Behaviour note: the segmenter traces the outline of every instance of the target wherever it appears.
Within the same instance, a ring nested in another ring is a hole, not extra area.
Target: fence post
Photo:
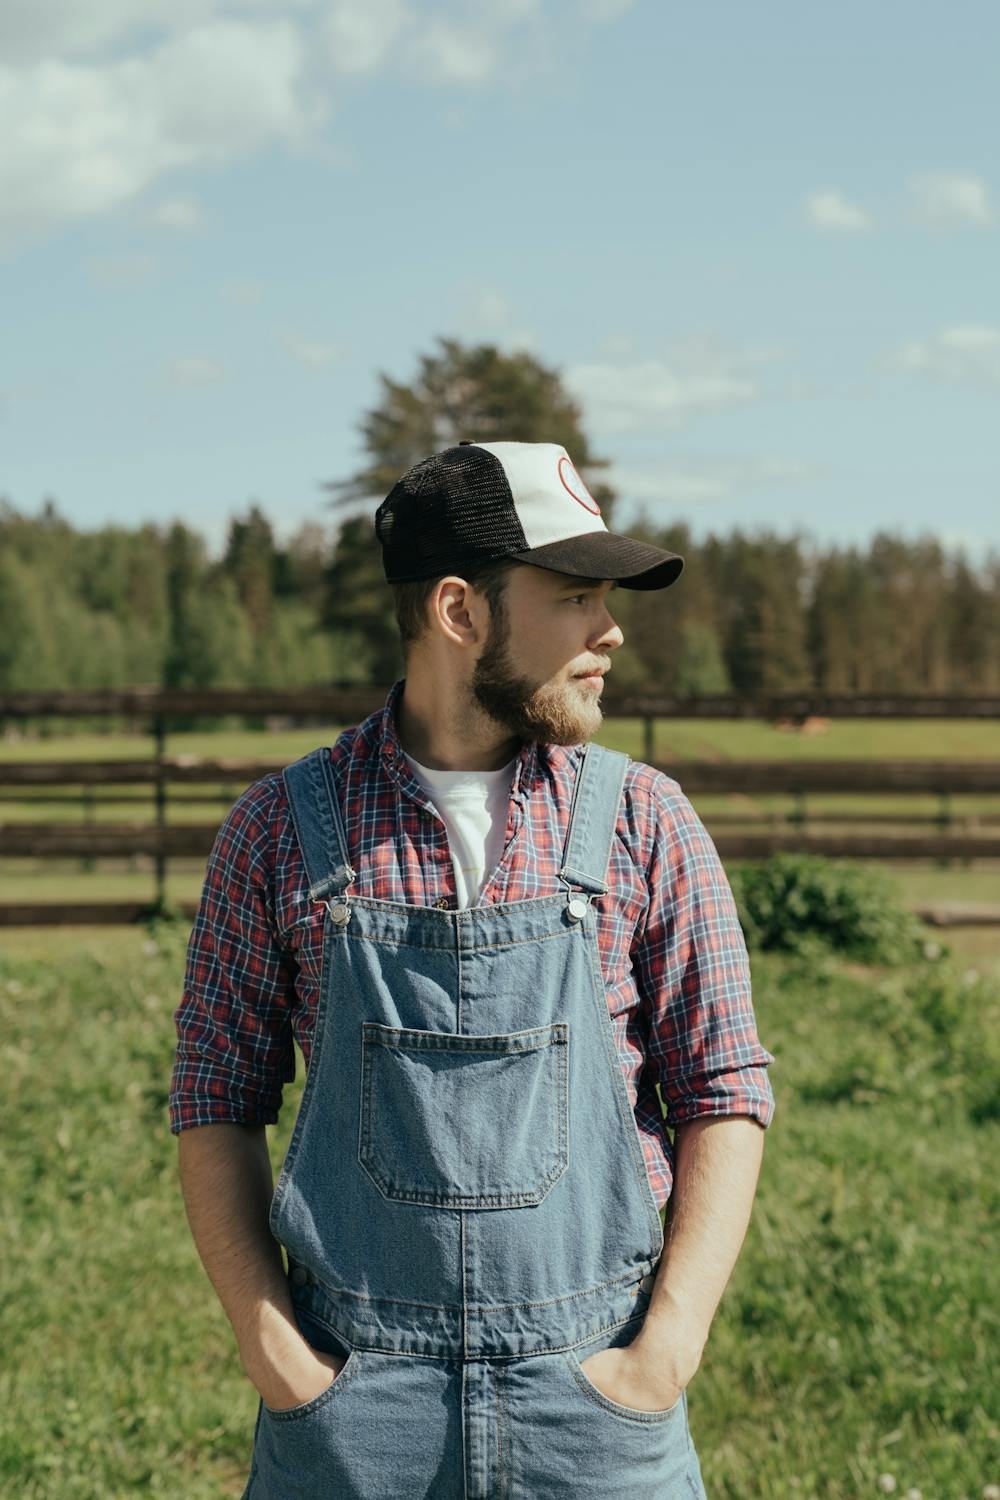
[[[85,783],[82,788],[83,820],[84,826],[91,827],[94,822],[95,800],[93,787]],[[80,865],[81,872],[92,873],[96,867],[96,860],[92,853],[88,852],[81,856]]]
[[[939,813],[936,821],[940,830],[944,833],[950,832],[952,823],[952,814],[950,789],[944,788],[939,794]],[[955,862],[946,856],[937,861],[939,868],[950,868]]]
[[[808,818],[807,795],[804,789],[798,789],[795,794],[795,805],[789,816],[789,822],[798,827],[799,831],[805,834],[808,830]]]
[[[158,843],[155,859],[155,903],[161,911],[166,903],[166,861],[165,846],[167,789],[164,771],[166,730],[164,715],[156,713],[153,720],[153,728],[156,744],[155,760],[156,766],[155,800]]]

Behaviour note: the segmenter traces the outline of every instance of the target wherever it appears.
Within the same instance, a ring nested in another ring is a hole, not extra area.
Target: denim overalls
[[[247,1500],[697,1500],[705,1494],[688,1428],[686,1393],[667,1410],[645,1411],[617,1404],[590,1381],[580,1362],[599,1350],[632,1342],[644,1318],[664,1237],[614,1040],[601,970],[592,901],[603,893],[628,757],[588,743],[581,758],[556,894],[452,911],[350,895],[353,880],[329,749],[314,750],[283,771],[312,900],[325,900],[323,971],[311,1060],[299,1113],[271,1205],[271,1231],[288,1251],[291,1295],[301,1331],[314,1348],[347,1357],[339,1374],[319,1397],[287,1410],[259,1406]]]

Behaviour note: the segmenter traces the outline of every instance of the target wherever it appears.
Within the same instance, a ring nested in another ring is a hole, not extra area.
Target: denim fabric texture
[[[314,1049],[296,1124],[271,1204],[271,1230],[288,1252],[292,1298],[301,1330],[314,1347],[347,1358],[339,1374],[319,1397],[288,1411],[259,1408],[247,1500],[543,1500],[547,1497],[695,1500],[705,1495],[687,1421],[686,1393],[669,1410],[649,1412],[618,1405],[589,1380],[580,1363],[601,1348],[630,1343],[641,1327],[664,1238],[620,1064],[601,974],[592,906],[606,889],[605,877],[628,758],[590,743],[580,761],[557,895],[452,911],[355,897],[332,762],[322,749],[305,756],[283,772],[313,901],[324,901],[323,977]]]

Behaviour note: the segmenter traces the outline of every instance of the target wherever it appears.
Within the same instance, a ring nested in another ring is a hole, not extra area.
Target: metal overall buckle
[[[579,888],[575,888],[566,884],[569,892],[569,899],[565,908],[567,916],[572,922],[580,922],[585,919],[592,897],[590,893]]]
[[[356,879],[356,872],[348,865],[339,866],[330,876],[312,889],[310,893],[313,899],[322,899],[332,921],[339,927],[344,927],[351,917],[350,901],[346,889]],[[333,896],[326,900],[324,892],[331,886],[335,887]]]

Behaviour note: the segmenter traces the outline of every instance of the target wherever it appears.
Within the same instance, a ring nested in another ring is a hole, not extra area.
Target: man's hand
[[[181,1184],[193,1236],[207,1273],[234,1328],[243,1369],[266,1405],[274,1410],[289,1409],[314,1399],[333,1383],[346,1361],[340,1356],[321,1353],[312,1347],[299,1329],[280,1249],[269,1230],[269,1210],[272,1198],[272,1175],[264,1127],[222,1123],[188,1129],[180,1135]]]
[[[684,1384],[698,1367],[715,1312],[736,1260],[747,1229],[762,1157],[764,1130],[755,1118],[736,1116],[705,1116],[680,1125],[674,1134],[675,1177],[664,1223],[664,1244],[645,1317],[633,1345],[654,1362],[653,1380],[662,1382],[668,1369]]]
[[[676,1404],[697,1367],[697,1359],[691,1367],[666,1362],[648,1347],[635,1342],[623,1347],[610,1347],[589,1356],[580,1362],[581,1368],[593,1384],[610,1399],[622,1405],[645,1411],[661,1412]]]
[[[253,1382],[265,1405],[273,1410],[289,1409],[307,1403],[327,1390],[339,1375],[346,1361],[343,1357],[314,1350],[303,1339],[300,1353],[283,1361],[280,1369],[270,1370],[265,1378],[258,1373]]]

